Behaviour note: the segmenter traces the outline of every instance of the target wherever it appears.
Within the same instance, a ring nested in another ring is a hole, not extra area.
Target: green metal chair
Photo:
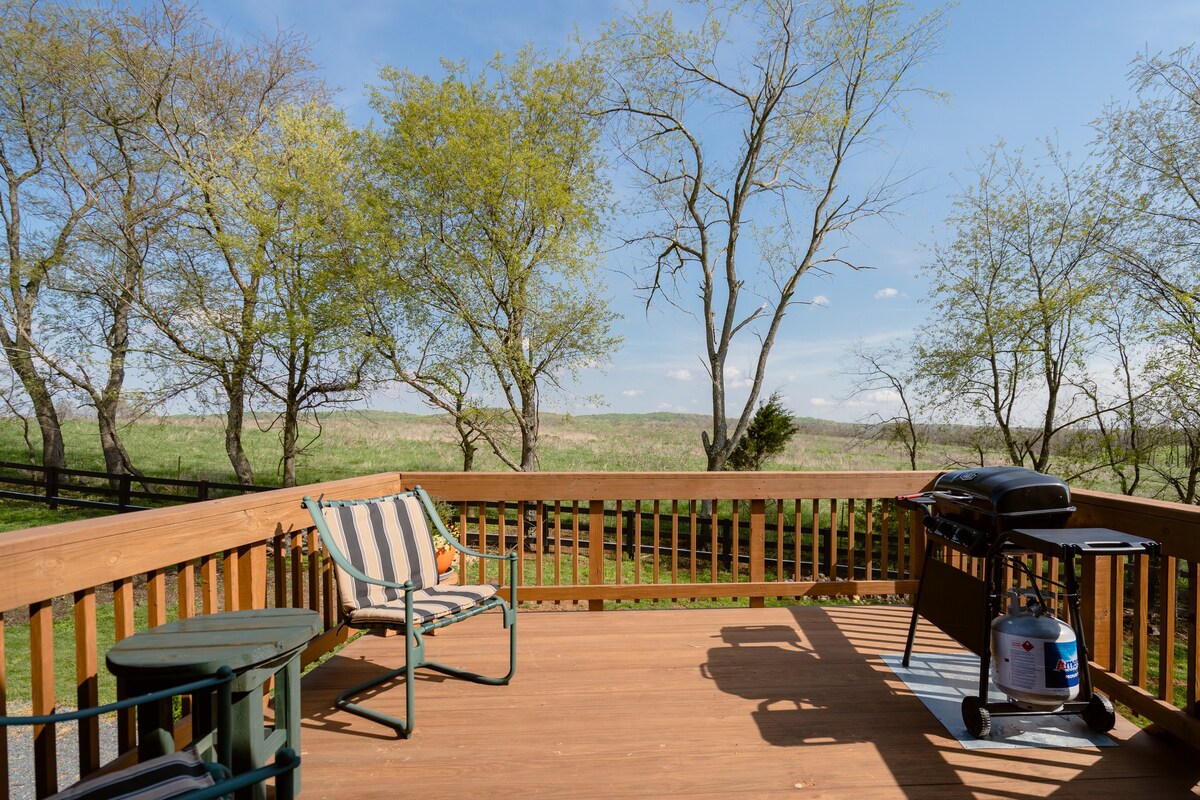
[[[335,563],[342,619],[346,625],[378,633],[393,630],[405,635],[405,664],[340,693],[334,706],[394,728],[405,739],[414,731],[414,678],[416,669],[427,668],[453,677],[489,685],[508,685],[516,669],[516,618],[517,554],[492,554],[469,550],[447,530],[427,493],[418,485],[412,491],[363,500],[331,500],[304,498],[323,545]],[[424,634],[497,608],[501,609],[503,626],[509,629],[509,670],[504,676],[489,677],[426,659]],[[456,550],[478,558],[508,561],[511,604],[498,595],[498,587],[490,584],[461,585],[440,583],[429,522]],[[404,720],[351,702],[349,698],[400,676],[405,676],[406,710]]]
[[[49,796],[48,800],[108,800],[112,798],[154,798],[158,800],[215,800],[231,796],[234,791],[256,785],[275,777],[275,798],[294,798],[293,771],[300,765],[300,757],[290,748],[278,750],[273,764],[234,776],[230,774],[232,717],[231,684],[236,674],[227,667],[222,667],[214,676],[100,706],[45,715],[17,716],[0,716],[0,735],[6,735],[5,728],[22,725],[52,726],[58,723],[84,720],[125,709],[167,701],[176,696],[215,691],[217,712],[215,746],[216,762],[207,762],[191,747],[178,752],[165,753],[125,768],[88,776],[70,787]],[[39,731],[35,727],[35,735],[54,736],[53,727]],[[48,790],[39,785],[39,794]]]

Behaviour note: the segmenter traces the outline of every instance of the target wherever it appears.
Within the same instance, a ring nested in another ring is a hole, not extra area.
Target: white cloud
[[[881,389],[864,394],[846,402],[846,406],[854,408],[876,408],[880,406],[891,406],[900,401],[901,397],[899,393],[893,390]]]
[[[743,373],[741,369],[737,367],[731,367],[726,370],[726,384],[727,388],[750,388],[753,384],[753,379]]]
[[[816,397],[809,400],[810,405],[817,407],[822,407],[831,405],[831,401],[820,397]]]
[[[626,397],[635,397],[640,396],[645,393],[642,390],[629,389],[631,390],[624,390],[621,394]]]
[[[671,370],[666,373],[667,378],[680,381],[691,381],[693,377],[691,370],[685,369],[678,369],[674,370]]]
[[[688,411],[687,407],[672,404],[667,402],[658,403],[656,410],[661,411],[669,411],[683,413],[687,413]]]
[[[830,307],[830,302],[829,298],[823,295],[815,295],[810,301],[811,305],[826,307]]]
[[[873,296],[875,300],[886,299],[896,297],[899,293],[897,289],[890,287],[888,287],[875,292]]]

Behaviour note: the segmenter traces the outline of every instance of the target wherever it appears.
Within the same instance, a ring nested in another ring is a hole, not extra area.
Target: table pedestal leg
[[[261,683],[247,692],[233,692],[232,725],[233,774],[239,775],[257,768],[266,761],[264,726],[263,721],[263,692]],[[266,787],[260,783],[235,792],[236,800],[266,800]]]

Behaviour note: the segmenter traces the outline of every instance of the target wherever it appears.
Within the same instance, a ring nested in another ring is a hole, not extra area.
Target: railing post
[[[604,561],[605,557],[604,542],[604,502],[600,500],[590,500],[589,507],[588,555],[589,556],[588,573],[589,586],[601,586],[604,582]],[[588,605],[589,611],[604,611],[604,600],[597,599],[588,599]]]
[[[130,504],[131,480],[131,476],[127,473],[123,473],[118,476],[118,510],[121,512],[127,511]]]
[[[749,542],[750,574],[750,582],[763,582],[765,578],[765,499],[752,499],[750,503],[750,538]],[[750,596],[749,601],[750,608],[765,608],[765,596]]]
[[[197,491],[197,502],[203,502],[209,500],[209,483],[207,479],[202,479],[198,482]]]
[[[58,468],[54,466],[45,467],[46,491],[46,495],[48,503],[48,507],[52,510],[56,510],[58,506],[57,500],[59,489],[59,479]]]
[[[1111,605],[1109,595],[1112,572],[1111,556],[1082,559],[1080,584],[1082,624],[1089,652],[1088,658],[1107,670],[1112,670]]]

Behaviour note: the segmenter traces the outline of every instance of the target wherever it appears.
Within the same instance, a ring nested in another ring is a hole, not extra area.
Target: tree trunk
[[[296,487],[296,471],[299,411],[296,405],[289,403],[285,409],[283,430],[281,438],[282,449],[283,487]]]
[[[242,443],[242,430],[244,422],[244,391],[239,386],[236,390],[226,387],[229,404],[226,414],[225,439],[226,450],[238,482],[245,484],[254,484],[254,478],[253,469],[244,451]]]
[[[20,379],[24,388],[30,399],[41,431],[42,445],[42,465],[46,467],[66,468],[65,447],[60,424],[50,391],[43,376],[38,373],[30,354],[30,343],[18,325],[16,341],[6,341],[5,346],[10,364]],[[4,338],[9,339],[6,330]]]

